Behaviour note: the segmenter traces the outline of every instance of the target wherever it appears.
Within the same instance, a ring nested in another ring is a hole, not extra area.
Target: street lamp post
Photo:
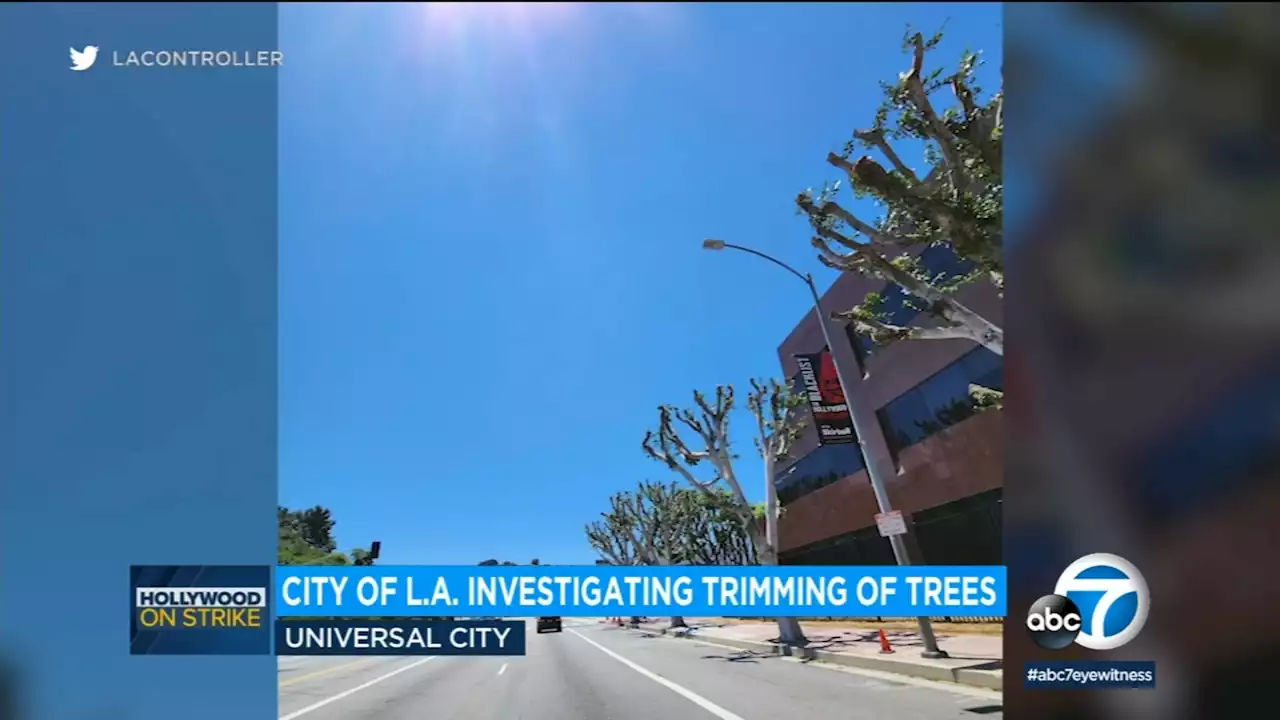
[[[809,289],[823,337],[831,356],[853,425],[876,500],[881,513],[890,513],[892,509],[886,490],[879,462],[874,459],[868,449],[866,439],[874,426],[875,417],[868,417],[861,403],[854,402],[855,396],[850,390],[854,387],[847,379],[859,376],[849,374],[838,359],[829,329],[829,319],[822,306],[821,297],[811,275],[800,272],[784,262],[760,251],[714,239],[703,240],[703,249],[714,251],[733,249],[759,257],[781,267],[802,280]],[[949,655],[939,648],[929,617],[921,616],[917,618],[924,649],[922,656],[928,658],[945,658]],[[912,564],[901,535],[889,535],[889,540],[897,563],[902,567]],[[773,490],[773,478],[767,478],[770,490]]]

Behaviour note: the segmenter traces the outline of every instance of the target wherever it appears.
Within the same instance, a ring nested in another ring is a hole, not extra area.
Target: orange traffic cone
[[[879,629],[880,654],[890,654],[895,652],[891,646],[889,641],[883,629]]]

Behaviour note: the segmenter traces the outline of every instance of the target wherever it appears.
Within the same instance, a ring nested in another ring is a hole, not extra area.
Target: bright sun
[[[478,3],[456,2],[432,2],[423,4],[425,20],[431,30],[455,34],[490,26],[496,26],[523,34],[530,31],[534,25],[561,22],[575,15],[578,8],[575,3],[559,2],[530,3],[524,2],[486,2]]]
[[[464,54],[478,46],[491,49],[494,42],[520,52],[532,52],[535,46],[567,39],[581,42],[592,34],[586,28],[595,20],[621,17],[628,25],[638,22],[648,25],[666,23],[677,4],[621,2],[600,4],[564,2],[427,2],[397,5],[398,8],[411,8],[416,19],[414,24],[415,41],[424,42],[433,50],[448,47],[450,52]]]

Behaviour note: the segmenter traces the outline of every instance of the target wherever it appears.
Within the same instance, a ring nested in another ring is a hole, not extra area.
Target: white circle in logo
[[[1142,574],[1132,563],[1116,555],[1105,553],[1095,553],[1074,561],[1061,575],[1054,590],[1055,594],[1069,597],[1069,592],[1102,592],[1101,597],[1090,614],[1089,622],[1081,628],[1075,642],[1083,647],[1094,650],[1112,650],[1124,646],[1135,638],[1144,627],[1149,611],[1150,602],[1149,589]],[[1137,593],[1136,611],[1128,624],[1121,632],[1109,636],[1105,634],[1105,622],[1109,611],[1114,603],[1130,593]],[[1122,573],[1125,578],[1079,578],[1080,573],[1096,567],[1107,567]]]

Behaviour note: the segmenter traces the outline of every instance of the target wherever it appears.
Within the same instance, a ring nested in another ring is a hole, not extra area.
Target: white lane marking
[[[504,673],[508,666],[508,663],[504,663],[500,668],[497,674],[500,676]]]
[[[330,704],[336,702],[397,675],[436,659],[436,655],[416,661],[373,679],[360,685],[324,699],[286,715],[280,716],[277,720],[293,720]]]
[[[639,665],[594,641],[575,630],[570,629],[569,632],[577,636],[611,657],[644,676],[664,686],[701,707],[722,720],[745,720],[739,716],[719,706],[694,692]]]

